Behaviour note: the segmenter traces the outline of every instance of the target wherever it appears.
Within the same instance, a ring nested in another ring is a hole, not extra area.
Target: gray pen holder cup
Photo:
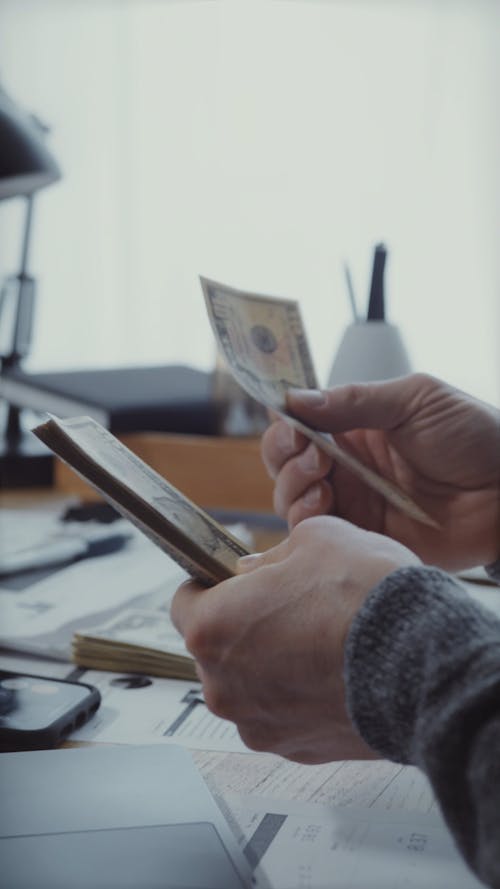
[[[412,371],[405,346],[399,330],[395,325],[382,321],[353,322],[345,330],[332,365],[328,381],[328,387],[351,382],[365,382],[389,379],[406,375]]]

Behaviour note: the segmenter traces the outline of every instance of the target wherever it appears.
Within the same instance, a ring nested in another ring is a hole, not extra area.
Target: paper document
[[[275,889],[388,889],[479,889],[480,884],[466,867],[441,816],[428,780],[417,768],[384,761],[350,761],[308,766],[294,763],[266,754],[229,755],[198,751],[193,757],[251,863],[260,865]]]
[[[424,815],[401,811],[348,807],[338,808],[293,802],[268,804],[253,797],[228,795],[220,806],[228,818],[251,865],[260,866],[274,889],[331,889],[336,886],[346,889],[446,889],[479,889],[483,886],[468,869],[457,851],[452,838],[444,823],[437,814]]]
[[[314,765],[304,765],[286,760],[271,754],[259,754],[251,753],[244,756],[227,756],[222,753],[199,752],[194,755],[197,764],[214,794],[220,796],[231,794],[256,795],[265,800],[299,801],[335,807],[353,806],[428,814],[437,811],[437,805],[429,783],[418,769],[393,763],[385,760],[364,761],[350,760]]]
[[[0,650],[0,669],[13,672],[25,673],[49,678],[63,679],[67,679],[69,674],[74,668],[66,662],[37,657],[14,652],[8,652]]]
[[[233,752],[243,752],[248,750],[241,740],[234,724],[212,714],[205,705],[200,683],[174,679],[164,679],[127,673],[121,674],[87,670],[78,673],[78,680],[97,686],[103,699],[100,708],[88,723],[71,735],[71,740],[112,743],[174,743],[193,749]]]
[[[118,550],[125,544],[131,533],[130,525],[122,519],[110,524],[94,521],[73,521],[63,520],[60,505],[55,509],[1,509],[0,514],[0,577],[13,576],[22,573],[66,563],[79,559]]]
[[[168,608],[174,592],[187,574],[137,531],[120,552],[103,557],[81,561],[51,573],[47,577],[21,589],[11,589],[9,578],[0,582],[0,645],[8,649],[71,661],[73,634],[78,630],[91,628],[121,613],[124,607],[163,608],[165,622],[169,622]]]

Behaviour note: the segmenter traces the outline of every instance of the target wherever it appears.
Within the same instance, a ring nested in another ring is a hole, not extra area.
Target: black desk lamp
[[[44,139],[46,130],[36,118],[22,111],[0,87],[0,200],[23,198],[27,202],[19,273],[6,279],[0,294],[0,360],[2,373],[18,366],[29,352],[32,334],[35,291],[35,281],[27,272],[32,223],[34,195],[40,189],[58,180],[61,174],[58,166],[46,147]],[[47,455],[40,453],[35,439],[24,439],[20,422],[20,409],[10,404],[7,408],[7,420],[0,455],[2,484],[29,485],[50,482],[51,463]]]

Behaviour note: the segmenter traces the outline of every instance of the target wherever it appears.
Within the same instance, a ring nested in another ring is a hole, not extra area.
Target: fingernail
[[[249,571],[258,566],[258,564],[262,557],[263,553],[254,553],[240,557],[237,561],[237,568],[238,572],[242,572]]]
[[[303,504],[308,507],[315,507],[319,503],[321,495],[321,489],[320,485],[316,484],[309,488],[302,498]]]
[[[298,461],[300,468],[307,472],[316,472],[319,468],[319,454],[315,445],[311,442],[299,458]]]
[[[326,396],[321,390],[313,389],[300,389],[290,388],[287,393],[288,397],[296,403],[300,402],[302,406],[318,408],[326,404]]]

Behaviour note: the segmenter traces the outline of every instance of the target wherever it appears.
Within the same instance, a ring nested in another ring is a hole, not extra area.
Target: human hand
[[[343,677],[344,645],[352,619],[373,587],[396,568],[420,563],[416,555],[389,538],[363,531],[337,518],[315,517],[298,525],[287,540],[265,553],[240,559],[238,575],[208,590],[191,581],[179,587],[171,607],[172,620],[184,637],[187,647],[196,660],[207,706],[216,714],[235,723],[244,742],[252,749],[274,752],[297,762],[316,763],[340,759],[368,759],[376,756],[352,727],[345,708]]]
[[[439,530],[427,527],[403,514],[346,469],[339,465],[282,420],[277,420],[265,431],[262,442],[262,456],[268,471],[275,480],[274,504],[277,513],[288,520],[290,529],[307,516],[323,514],[336,514],[364,528],[388,535],[406,545],[426,562],[450,570],[493,562],[500,556],[500,413],[494,408],[428,375],[416,374],[387,382],[341,386],[321,393],[296,390],[289,392],[287,407],[296,416],[314,428],[332,433],[339,445],[400,488],[440,525]]]

